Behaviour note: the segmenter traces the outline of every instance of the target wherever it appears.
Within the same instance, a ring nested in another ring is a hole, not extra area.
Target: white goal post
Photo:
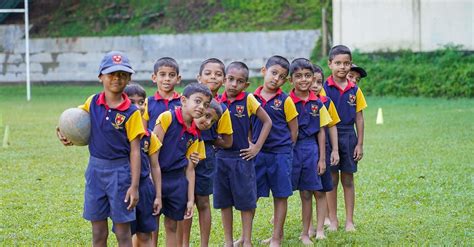
[[[30,74],[30,59],[29,54],[30,56],[29,47],[29,23],[28,4],[28,0],[24,0],[24,9],[0,9],[0,13],[24,13],[25,27],[25,51],[26,73],[26,80],[27,96],[26,94],[27,101],[31,101],[31,95]]]

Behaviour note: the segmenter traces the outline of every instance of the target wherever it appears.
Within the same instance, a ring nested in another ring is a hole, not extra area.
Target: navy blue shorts
[[[127,223],[135,220],[135,209],[129,211],[127,208],[129,204],[124,202],[127,191],[131,184],[131,178],[129,158],[110,160],[101,159],[91,156],[89,162],[85,175],[86,184],[85,187],[83,216],[86,220],[93,221],[99,221],[106,220],[109,216],[114,223]]]
[[[295,146],[293,149],[293,159],[292,176],[292,180],[293,190],[297,190],[318,191],[322,189],[321,178],[318,174],[317,165],[318,167],[319,154],[319,150],[315,137],[311,138],[308,138],[297,141]]]
[[[337,166],[331,166],[331,172],[337,172],[339,171],[347,173],[353,173],[357,172],[357,163],[353,157],[355,148],[357,144],[357,137],[353,126],[349,127],[345,127],[341,128],[338,125],[337,131],[338,129],[338,141],[340,161]]]
[[[273,197],[282,198],[286,198],[292,195],[292,165],[293,153],[273,153],[260,151],[255,158],[255,170],[257,182],[257,197],[269,197],[270,189]]]
[[[333,190],[333,183],[331,174],[331,170],[330,165],[331,167],[330,158],[330,157],[332,150],[331,146],[329,142],[329,139],[327,139],[326,144],[326,170],[324,174],[322,175],[321,176],[322,189],[318,191],[324,192],[328,192]],[[329,138],[328,134],[326,137]]]
[[[211,143],[206,142],[206,147],[205,145],[206,153],[206,159],[199,162],[195,169],[195,194],[201,196],[210,196],[213,192],[213,184],[215,169],[215,153],[214,148]]]
[[[186,177],[184,168],[179,169],[168,172],[162,172],[162,205],[161,213],[167,217],[172,219],[176,221],[180,221],[184,219],[184,215],[186,211],[187,202],[188,198],[187,191],[188,193],[188,181]]]
[[[214,192],[213,201],[214,208],[219,209],[226,208],[234,206],[237,210],[246,211],[251,210],[256,208],[257,194],[255,170],[253,160],[247,161],[240,157],[240,152],[227,151],[219,150],[216,154],[216,171],[214,183]]]

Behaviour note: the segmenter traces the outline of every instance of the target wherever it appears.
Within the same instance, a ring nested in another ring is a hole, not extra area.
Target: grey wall
[[[309,57],[312,50],[320,34],[319,30],[299,30],[295,31],[280,31],[262,32],[183,34],[171,35],[149,35],[114,37],[98,37],[34,39],[30,39],[30,65],[32,82],[56,82],[97,81],[97,72],[100,61],[105,53],[111,50],[120,50],[127,53],[136,72],[132,79],[136,81],[150,81],[154,62],[158,57],[169,56],[175,58],[180,66],[180,72],[184,80],[195,79],[201,62],[207,58],[214,57],[221,59],[225,64],[238,60],[245,62],[251,68],[251,76],[258,75],[260,69],[267,58],[275,54],[285,56],[290,60],[299,57]],[[25,71],[25,43],[21,37],[22,29],[18,27],[4,27],[0,32],[0,83],[24,82],[26,78]]]

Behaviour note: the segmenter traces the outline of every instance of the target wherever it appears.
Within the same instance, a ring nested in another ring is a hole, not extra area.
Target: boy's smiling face
[[[232,68],[230,68],[226,76],[225,85],[225,91],[228,97],[232,98],[236,97],[236,96],[247,88],[249,84],[247,81],[247,73],[244,69]]]
[[[197,80],[201,83],[205,84],[213,93],[218,91],[219,89],[222,85],[225,79],[223,69],[221,65],[217,63],[207,63],[204,67],[202,72],[201,74],[197,76]]]
[[[104,87],[104,91],[107,91],[116,94],[122,93],[126,86],[129,82],[131,78],[131,74],[127,72],[123,71],[117,71],[107,74],[100,74],[99,78]]]
[[[313,80],[313,74],[312,70],[308,69],[299,69],[295,71],[294,71],[291,77],[291,81],[296,90],[301,91],[308,91],[312,84]]]
[[[333,60],[329,61],[328,64],[329,68],[331,69],[332,73],[333,76],[338,78],[339,79],[345,79],[352,65],[351,56],[347,54],[339,54],[334,56]]]
[[[152,76],[152,78],[153,82],[157,84],[159,92],[160,91],[162,91],[166,93],[170,93],[174,91],[174,87],[179,84],[181,80],[181,76],[177,74],[176,69],[172,67],[166,66],[161,66]]]
[[[349,71],[347,75],[347,79],[353,83],[356,84],[360,81],[361,77],[360,73],[359,73],[356,71],[350,70],[352,71]]]
[[[323,86],[322,76],[321,73],[315,73],[313,78],[313,82],[310,88],[311,92],[312,90],[314,94],[319,95]]]

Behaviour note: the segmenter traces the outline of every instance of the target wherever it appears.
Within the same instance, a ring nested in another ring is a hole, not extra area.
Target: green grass
[[[421,98],[367,97],[369,108],[364,112],[366,127],[364,158],[356,175],[356,198],[355,221],[357,225],[357,233],[345,233],[342,229],[334,233],[327,233],[328,240],[318,241],[318,245],[467,245],[474,240],[474,217],[472,209],[474,205],[474,100],[462,98],[453,100]],[[2,138],[5,124],[10,126],[10,147],[0,149],[0,165],[2,177],[0,181],[0,245],[90,245],[90,224],[82,218],[82,208],[84,183],[83,174],[87,164],[88,152],[86,147],[63,147],[56,138],[54,128],[63,109],[81,104],[89,94],[99,91],[99,86],[34,86],[32,90],[32,102],[26,102],[23,86],[0,86],[0,112],[3,122],[0,132]],[[301,225],[299,195],[290,196],[284,244],[290,246],[297,245]],[[253,233],[255,243],[270,236],[272,207],[271,199],[259,200]],[[215,245],[224,243],[219,211],[213,210],[213,222],[210,242]],[[383,107],[384,125],[375,125],[375,116],[378,107]],[[198,227],[195,223],[192,234],[193,245],[198,245],[199,239]],[[339,214],[340,222],[344,223],[344,210],[340,192]],[[236,214],[235,237],[240,234],[240,216]],[[115,238],[110,234],[110,244],[116,245]],[[160,243],[163,244],[164,237],[161,230]],[[150,86],[148,94],[154,90]]]

